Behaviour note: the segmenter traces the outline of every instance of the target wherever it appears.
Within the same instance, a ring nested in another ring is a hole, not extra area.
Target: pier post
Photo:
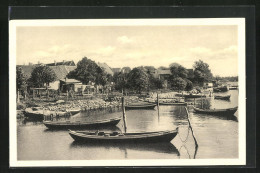
[[[125,101],[123,96],[122,99],[122,108],[123,116],[124,126],[125,134],[127,129],[126,121],[125,108],[125,102],[124,104]]]

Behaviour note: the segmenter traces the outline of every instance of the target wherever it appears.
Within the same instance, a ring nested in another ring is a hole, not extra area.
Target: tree
[[[33,87],[44,87],[42,86],[46,85],[46,89],[49,84],[57,79],[57,77],[54,71],[48,66],[42,66],[42,65],[34,68],[31,74],[31,76],[29,80]]]
[[[127,80],[128,74],[126,73],[118,72],[114,74],[113,79],[113,80],[115,84],[115,89],[121,91],[122,91],[122,94],[125,90],[126,88],[127,90],[128,86]]]
[[[147,73],[143,70],[139,68],[135,68],[132,70],[131,71],[128,76],[128,83],[131,89],[133,89],[139,91],[140,94],[142,90],[147,89],[149,82],[149,78]]]
[[[170,66],[170,70],[172,74],[172,76],[173,78],[180,77],[184,79],[187,78],[188,72],[184,67],[176,63],[172,63]]]
[[[183,90],[184,90],[186,86],[187,82],[183,79],[179,77],[175,78],[174,78],[170,81],[171,85],[171,88],[174,90],[180,90],[178,91]]]
[[[193,88],[193,84],[190,80],[186,79],[185,82],[186,80],[186,85],[185,89],[188,91],[192,90]]]
[[[209,70],[209,65],[206,63],[205,63],[201,60],[197,61],[195,61],[194,66],[193,64],[194,72],[194,81],[199,83],[202,84],[205,82],[207,82],[211,80],[212,80],[213,76],[210,69]]]
[[[85,84],[87,84],[89,81],[94,82],[99,85],[99,84],[104,86],[107,82],[107,78],[106,75],[107,75],[102,68],[98,66],[95,62],[91,60],[86,57],[85,56],[82,60],[77,63],[77,68],[69,73],[67,76],[69,78],[73,78],[78,80]]]
[[[23,71],[21,67],[16,67],[16,85],[17,95],[17,99],[18,103],[20,101],[19,94],[20,91],[26,91],[27,85],[26,78]]]

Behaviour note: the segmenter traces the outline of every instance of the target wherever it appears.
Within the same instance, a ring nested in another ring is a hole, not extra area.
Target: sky
[[[29,62],[34,63],[51,63],[55,61],[72,60],[76,63],[84,57],[86,57],[97,62],[104,62],[113,68],[128,66],[132,68],[139,66],[153,66],[157,68],[161,66],[168,66],[172,63],[178,63],[187,68],[192,68],[195,61],[201,60],[208,63],[213,75],[226,76],[238,76],[238,33],[237,26],[233,25],[199,26],[185,26],[179,25],[177,26],[18,26],[16,32],[16,60],[18,65],[27,65]]]

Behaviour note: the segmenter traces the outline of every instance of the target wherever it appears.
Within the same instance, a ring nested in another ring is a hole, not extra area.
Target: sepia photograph
[[[152,166],[227,165],[246,165],[246,153],[245,56],[245,18],[198,18],[196,19],[119,19],[13,20],[9,20],[9,79],[10,117],[9,121],[10,141],[10,166],[16,167],[53,166]]]

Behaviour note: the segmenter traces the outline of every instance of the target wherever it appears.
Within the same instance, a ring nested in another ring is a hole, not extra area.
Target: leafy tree
[[[205,63],[201,60],[197,61],[195,61],[194,66],[193,64],[194,72],[194,81],[199,82],[197,83],[204,84],[202,83],[207,82],[211,80],[212,80],[213,76],[210,69],[209,70],[209,65],[206,63]]]
[[[17,101],[20,102],[19,93],[21,91],[26,91],[27,85],[26,78],[23,71],[21,67],[16,67],[16,83],[17,97]]]
[[[27,86],[26,77],[24,74],[24,73],[21,67],[16,67],[16,87],[17,91],[20,90],[25,90]]]
[[[99,84],[104,86],[107,82],[107,75],[102,68],[98,66],[95,62],[91,60],[86,57],[85,56],[82,60],[77,63],[77,68],[69,73],[67,76],[69,78],[73,78],[78,80],[85,84],[87,84],[89,81],[94,82],[99,85]]]
[[[115,82],[115,89],[118,90],[122,91],[122,92],[126,91],[124,90],[128,88],[128,85],[127,80],[128,74],[126,73],[119,72],[115,73],[113,77],[113,81]]]
[[[54,71],[48,66],[36,66],[33,70],[31,74],[31,76],[29,80],[33,87],[43,87],[46,83],[46,89],[49,84],[57,79],[57,77]]]
[[[185,89],[188,91],[192,90],[193,88],[193,84],[190,80],[186,79],[185,82],[186,80],[186,85]]]
[[[173,78],[170,82],[171,84],[171,88],[174,90],[180,90],[178,91],[183,90],[184,90],[186,86],[187,82],[183,79],[180,77],[175,77],[177,78]]]
[[[139,68],[135,68],[129,73],[128,78],[128,83],[131,89],[133,89],[139,91],[140,94],[142,90],[147,89],[149,82],[149,78],[147,73],[143,70]]]
[[[175,78],[180,77],[184,79],[187,78],[188,72],[184,67],[176,63],[173,63],[172,65],[171,63],[170,70],[172,74],[172,77]]]

